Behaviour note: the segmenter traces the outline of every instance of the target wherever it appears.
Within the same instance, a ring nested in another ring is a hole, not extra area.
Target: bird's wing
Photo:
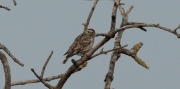
[[[78,52],[76,51],[81,49],[80,38],[84,35],[82,34],[81,34],[77,37],[76,38],[69,48],[67,52],[64,54],[70,55],[74,55],[74,54]]]

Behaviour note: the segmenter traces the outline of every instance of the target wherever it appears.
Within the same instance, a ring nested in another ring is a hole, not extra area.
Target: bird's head
[[[86,30],[85,34],[92,36],[95,36],[95,30],[91,28],[90,28]]]

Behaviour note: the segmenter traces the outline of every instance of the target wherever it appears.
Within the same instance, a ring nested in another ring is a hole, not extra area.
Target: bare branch
[[[44,81],[41,77],[38,76],[34,70],[35,69],[31,69],[31,70],[34,74],[46,87],[50,89],[54,89],[53,86],[52,86]]]
[[[90,20],[95,9],[96,5],[98,2],[98,0],[95,0],[93,7],[92,7],[88,17],[86,23],[85,21],[86,24],[84,26],[84,31],[88,29],[88,26],[90,22]]]
[[[120,5],[119,4],[119,9],[122,16],[123,17],[125,17],[125,12],[124,8]]]
[[[114,70],[115,62],[118,57],[118,56],[114,55],[114,52],[118,51],[116,50],[114,51],[113,52],[113,53],[111,57],[110,65],[109,66],[109,70],[107,74],[106,73],[106,77],[104,81],[105,83],[106,81],[104,89],[110,89],[111,82],[113,81],[113,76]],[[114,0],[114,7],[113,6],[112,16],[113,18],[113,16],[116,17],[116,15],[118,6],[120,7],[122,6],[120,4],[119,6],[120,0]],[[111,25],[111,30],[109,31],[114,31],[115,29],[116,22],[116,18],[114,19],[112,18]],[[119,40],[118,39],[114,39],[116,40],[115,44],[115,46],[117,41],[119,44]],[[125,17],[124,12],[125,11],[120,11],[122,12],[122,16],[123,14]],[[114,47],[114,49],[120,48],[122,47]],[[117,7],[115,4],[119,4],[118,5]],[[116,56],[116,58],[114,57]]]
[[[120,28],[115,31],[115,33],[122,30],[132,28],[137,28],[142,26],[143,27],[155,27],[161,29],[165,31],[167,31],[174,34],[175,35],[179,38],[180,38],[180,34],[179,33],[174,31],[174,30],[161,26],[158,24],[138,24],[134,25],[127,25]]]
[[[109,52],[117,50],[121,50],[120,49],[128,46],[129,45],[125,45],[120,48],[113,49],[105,51],[104,52],[102,47],[102,50],[98,53],[93,55],[89,58],[91,59],[102,54],[106,54],[105,55]]]
[[[130,50],[123,48],[122,48],[120,53],[122,53],[132,57],[138,64],[146,68],[147,69],[149,69],[149,66],[147,65],[146,64],[143,60],[142,62],[142,59],[137,56],[137,53],[142,46],[143,44],[144,43],[140,42],[136,44],[135,44],[131,50]]]
[[[13,0],[14,5],[16,6],[17,5],[16,0]]]
[[[23,85],[33,83],[35,83],[42,82],[38,79],[33,79],[31,80],[27,80],[14,82],[11,83],[11,86],[19,85]],[[44,78],[43,77],[43,81],[50,81],[61,78],[63,75],[64,74],[59,74],[61,75],[52,76]]]
[[[125,5],[125,3],[121,3],[118,5]]]
[[[126,15],[128,15],[133,8],[133,6],[132,6],[127,10]]]
[[[177,32],[177,29],[180,29],[180,25],[173,31],[176,32]]]
[[[41,76],[39,77],[43,78],[44,72],[47,65],[53,53],[53,52],[52,50],[49,56],[44,65],[42,69]]]
[[[108,34],[106,33],[98,33],[97,32],[96,37],[99,36],[108,36]]]
[[[5,54],[0,51],[0,59],[2,63],[4,69],[5,79],[5,84],[4,89],[11,89],[11,74],[10,69],[7,58],[6,58]]]
[[[0,8],[3,8],[9,11],[11,10],[7,7],[0,5]]]
[[[129,22],[125,25],[129,25],[140,24],[146,24],[144,23],[133,22]],[[144,31],[146,32],[147,30],[141,26],[139,28]]]
[[[15,62],[22,66],[24,66],[24,64],[20,62],[17,58],[14,57],[11,53],[4,45],[0,44],[0,49],[3,49],[14,61]]]

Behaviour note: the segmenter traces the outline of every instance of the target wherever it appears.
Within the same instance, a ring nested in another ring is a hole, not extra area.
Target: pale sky
[[[36,78],[30,69],[34,68],[39,75],[44,64],[44,63],[52,50],[55,52],[47,66],[44,77],[52,76],[64,73],[72,64],[69,59],[65,65],[60,65],[65,58],[63,55],[74,40],[83,30],[82,22],[85,22],[92,6],[94,1],[72,0],[17,0],[17,6],[14,6],[12,0],[1,0],[0,4],[9,7],[12,11],[7,11],[3,9],[0,9],[0,22],[1,26],[0,37],[0,43],[6,46],[16,58],[26,65],[22,67],[17,64],[5,53],[8,59],[10,65],[11,71],[12,82],[30,79],[36,79]],[[175,35],[157,28],[147,28],[147,33],[139,29],[129,29],[124,32],[122,39],[122,45],[129,44],[126,48],[131,49],[135,43],[142,42],[144,44],[138,53],[138,56],[151,68],[148,70],[137,64],[131,57],[124,55],[117,61],[114,74],[114,79],[110,88],[121,89],[180,89],[180,40]],[[132,4],[134,7],[129,15],[129,21],[136,22],[152,23],[156,24],[158,23],[163,26],[174,29],[180,24],[179,18],[180,14],[179,6],[180,0],[120,0],[126,5],[122,6],[127,10]],[[99,56],[89,61],[86,68],[72,75],[68,80],[62,89],[103,89],[105,84],[104,79],[109,67],[109,62],[111,57],[111,53]],[[101,0],[98,3],[90,23],[89,28],[93,28],[98,33],[105,33],[109,31],[110,27],[113,1]],[[35,83],[37,84],[32,84],[13,86],[12,89],[47,89],[42,83]],[[0,87],[3,88],[5,79],[3,70],[3,66],[0,66]],[[112,49],[114,45],[114,39],[111,40],[103,46],[105,50]],[[118,9],[117,16],[117,21],[116,28],[119,28],[121,21],[121,16]],[[58,83],[58,79],[50,82],[50,84],[54,86]],[[95,40],[95,44],[103,38],[98,36]],[[79,56],[74,56],[73,59],[79,59]],[[180,32],[179,28],[178,32]]]

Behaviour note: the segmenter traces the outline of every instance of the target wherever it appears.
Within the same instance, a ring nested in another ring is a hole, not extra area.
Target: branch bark
[[[24,66],[24,64],[20,62],[17,58],[12,55],[11,53],[4,45],[0,44],[0,49],[3,49],[14,61],[15,62],[21,66]]]
[[[0,59],[3,65],[5,77],[5,84],[4,89],[11,89],[11,74],[10,69],[7,58],[6,58],[5,54],[3,54],[0,50]]]
[[[16,0],[13,0],[14,5],[16,6],[17,5]]]
[[[106,54],[105,55],[109,52],[115,51],[116,50],[120,50],[120,49],[128,46],[129,45],[125,45],[120,48],[114,49],[113,49],[105,51],[103,51],[103,47],[100,52],[91,56],[90,59],[91,59],[102,54]]]
[[[88,17],[86,22],[85,23],[84,27],[84,31],[88,29],[88,26],[90,22],[90,20],[92,16],[96,6],[99,0],[95,0],[93,7],[92,7]]]
[[[9,11],[10,11],[10,8],[0,5],[0,8],[3,8]]]
[[[13,82],[12,81],[11,86],[22,85],[33,83],[35,83],[42,82],[38,79],[31,79],[33,80],[29,80],[19,81]],[[43,77],[43,81],[50,81],[61,78],[63,75],[64,74],[59,74],[61,75],[52,76],[44,78]]]
[[[153,27],[161,29],[165,31],[167,31],[177,36],[177,38],[180,38],[180,33],[176,32],[176,31],[166,27],[161,26],[158,24],[136,24],[132,25],[127,25],[120,28],[115,31],[115,33],[121,31],[125,29],[134,28],[138,28],[142,26],[143,27]]]
[[[46,87],[50,89],[54,89],[54,87],[47,83],[39,76],[38,76],[34,70],[35,69],[31,69],[31,70],[34,74]]]
[[[53,53],[53,51],[51,51],[51,52],[43,67],[41,73],[40,77],[43,78],[44,72],[47,65]]]

